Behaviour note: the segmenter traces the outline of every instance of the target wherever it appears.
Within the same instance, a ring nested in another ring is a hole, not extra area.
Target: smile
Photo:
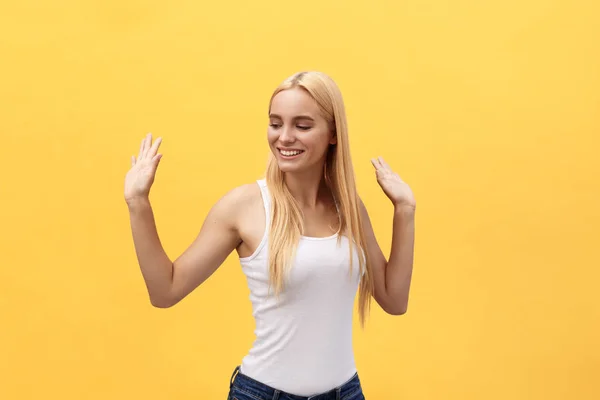
[[[286,150],[278,149],[283,158],[289,159],[294,158],[298,156],[304,152],[303,150]]]

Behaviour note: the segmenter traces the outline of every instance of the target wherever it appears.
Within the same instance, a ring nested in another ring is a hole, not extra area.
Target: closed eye
[[[295,126],[300,130],[307,131],[313,128],[311,127],[313,126]],[[281,127],[281,125],[279,124],[271,123],[268,125],[272,128],[277,129]]]

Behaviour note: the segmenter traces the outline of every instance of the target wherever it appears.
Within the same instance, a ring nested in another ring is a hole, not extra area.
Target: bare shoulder
[[[359,212],[360,212],[362,217],[364,218],[368,218],[368,212],[366,206],[363,201],[361,197],[359,195]]]
[[[261,194],[260,193],[260,188],[256,182],[252,182],[250,183],[246,183],[241,185],[234,188],[229,192],[236,197],[242,203],[250,201],[254,201],[260,198]]]
[[[257,182],[253,182],[236,187],[231,193],[232,198],[235,198],[235,222],[236,230],[241,240],[237,248],[238,255],[241,257],[247,257],[253,254],[261,241],[266,228],[265,215],[265,211],[260,187]]]
[[[260,189],[257,183],[246,183],[235,187],[230,190],[222,197],[221,201],[225,202],[230,209],[231,212],[236,212],[245,211],[246,208],[261,199]]]
[[[255,182],[250,183],[246,183],[232,188],[222,196],[214,207],[219,210],[219,214],[225,216],[236,230],[239,230],[244,222],[245,216],[256,209],[256,205],[261,203],[261,195],[259,185]]]

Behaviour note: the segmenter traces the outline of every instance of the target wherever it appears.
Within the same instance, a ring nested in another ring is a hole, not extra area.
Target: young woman
[[[173,262],[166,255],[159,240],[149,200],[149,193],[161,155],[158,151],[162,139],[158,138],[152,143],[151,133],[142,140],[138,157],[132,157],[132,166],[125,179],[125,198],[129,208],[134,245],[151,302],[155,307],[172,307],[206,280],[223,262],[233,250],[237,252],[249,286],[256,325],[254,345],[233,372],[228,400],[356,400],[364,398],[354,359],[352,344],[353,302],[359,289],[359,317],[363,326],[373,298],[390,315],[403,315],[407,309],[413,262],[415,199],[409,186],[380,158],[372,159],[379,185],[394,205],[392,250],[388,261],[378,245],[366,209],[357,192],[350,152],[344,104],[338,87],[330,77],[320,72],[300,72],[285,80],[273,93],[269,107],[268,143],[271,151],[265,178],[233,189],[223,196],[210,210],[197,237],[185,252]]]

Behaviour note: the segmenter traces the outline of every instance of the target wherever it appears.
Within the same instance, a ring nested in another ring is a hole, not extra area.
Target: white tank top
[[[241,373],[276,389],[301,396],[311,396],[333,389],[350,379],[356,372],[352,341],[353,306],[359,283],[359,260],[355,249],[352,270],[350,275],[348,240],[344,235],[338,247],[338,234],[323,238],[301,237],[290,273],[277,301],[272,287],[268,294],[269,279],[268,262],[268,233],[270,225],[270,198],[266,182],[263,178],[257,182],[260,188],[266,215],[266,228],[261,242],[253,254],[239,259],[247,279],[256,327],[255,332],[256,338],[251,349],[243,359],[240,368]]]

